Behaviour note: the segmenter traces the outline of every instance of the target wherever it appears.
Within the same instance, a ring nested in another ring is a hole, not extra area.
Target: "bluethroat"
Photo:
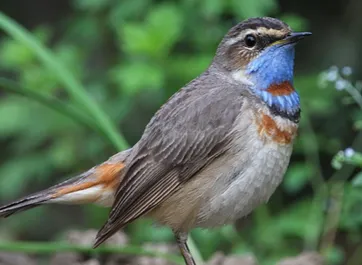
[[[72,179],[4,206],[0,208],[0,216],[4,217],[47,203],[95,203],[111,208],[108,219],[97,235],[94,246],[96,247],[130,222],[142,216],[152,217],[158,222],[170,227],[174,233],[181,252],[187,265],[195,264],[186,242],[189,231],[195,227],[214,227],[229,223],[248,214],[259,205],[267,201],[281,182],[289,162],[300,116],[300,99],[293,86],[294,48],[297,41],[311,34],[307,32],[295,33],[286,23],[274,18],[265,17],[248,19],[231,28],[219,45],[215,56],[207,70],[180,90],[167,101],[154,116],[147,126],[140,140],[131,148],[115,155],[105,162]]]

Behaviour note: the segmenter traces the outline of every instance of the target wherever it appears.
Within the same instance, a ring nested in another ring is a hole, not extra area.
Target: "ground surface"
[[[121,254],[112,254],[93,256],[77,253],[68,252],[70,253],[60,253],[52,255],[49,261],[45,263],[44,258],[40,258],[33,255],[20,254],[16,253],[0,253],[0,265],[35,265],[39,264],[60,265],[147,265],[174,265],[174,264],[162,258],[157,258],[145,256],[133,256]],[[258,263],[252,255],[246,256],[225,256],[220,253],[216,253],[205,265],[258,265]],[[285,258],[275,265],[324,265],[323,260],[319,254],[310,252],[300,253],[300,256]],[[70,244],[74,244],[84,246],[90,246],[95,238],[96,230],[89,230],[84,232],[74,231],[67,232],[67,240]],[[151,244],[144,245],[144,248],[158,252],[178,254],[177,246],[163,243]],[[126,234],[120,232],[106,242],[109,245],[116,245],[120,246],[128,243],[128,238]]]

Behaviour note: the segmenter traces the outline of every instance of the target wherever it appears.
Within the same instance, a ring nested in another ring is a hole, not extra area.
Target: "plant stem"
[[[328,208],[324,224],[324,232],[320,247],[320,252],[325,256],[327,252],[333,245],[337,234],[338,225],[340,218],[342,208],[344,193],[344,181],[339,181],[335,183],[331,183],[330,192],[328,200]]]
[[[316,250],[318,247],[319,240],[323,232],[322,222],[320,220],[324,219],[322,208],[324,203],[327,199],[328,195],[328,191],[327,186],[323,178],[323,174],[320,165],[321,165],[319,156],[318,151],[319,150],[318,141],[312,125],[308,111],[304,111],[303,127],[304,131],[308,136],[308,145],[304,141],[303,146],[305,155],[308,162],[314,166],[316,173],[316,177],[312,177],[310,181],[312,187],[315,195],[312,202],[311,209],[309,216],[309,223],[311,222],[315,224],[315,230],[310,229],[309,224],[306,228],[304,239],[304,247],[309,250],[311,249]],[[309,108],[303,108],[307,110]]]
[[[60,82],[62,82],[70,96],[92,116],[99,125],[99,127],[118,150],[128,149],[128,144],[120,132],[118,132],[108,117],[96,103],[87,93],[83,86],[74,77],[55,55],[50,50],[44,46],[29,32],[15,21],[8,17],[4,13],[0,12],[0,26],[6,33],[32,50],[44,64],[46,66],[57,76]]]
[[[205,262],[204,261],[200,252],[196,245],[196,244],[191,236],[192,235],[189,235],[187,244],[193,257],[194,258],[196,263],[201,265]]]
[[[91,247],[82,246],[63,243],[57,242],[56,243],[48,242],[41,243],[37,242],[26,242],[4,242],[0,243],[0,251],[13,252],[31,253],[42,254],[49,254],[63,252],[76,252],[96,254],[105,253],[118,253],[134,255],[142,255],[146,256],[163,258],[176,264],[183,264],[182,260],[180,256],[170,254],[166,254],[158,252],[146,250],[140,247],[135,246],[113,247],[100,247],[95,249]]]
[[[329,199],[332,204],[327,211],[325,219],[323,226],[324,228],[324,232],[321,241],[320,253],[326,253],[329,248],[333,246],[335,237],[336,236],[338,223],[341,211],[343,197],[344,195],[344,183],[351,175],[357,166],[346,164],[344,165],[341,170],[337,171],[329,180],[330,185],[329,190]],[[362,132],[360,132],[355,139],[352,145],[352,149],[358,149],[362,144]]]
[[[360,93],[354,86],[350,84],[351,85],[347,85],[346,90],[352,97],[362,110],[362,97]]]
[[[70,105],[68,105],[57,99],[48,97],[33,90],[23,88],[13,81],[5,78],[0,78],[0,88],[5,90],[8,92],[16,94],[33,100],[59,113],[64,115],[85,126],[93,130],[100,132],[99,128],[86,116]]]

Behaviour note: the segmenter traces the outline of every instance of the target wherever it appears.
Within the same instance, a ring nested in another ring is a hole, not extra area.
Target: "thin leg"
[[[175,235],[178,246],[183,257],[185,261],[186,265],[196,265],[195,261],[192,256],[190,251],[187,245],[187,242],[188,234],[186,233],[175,232]]]

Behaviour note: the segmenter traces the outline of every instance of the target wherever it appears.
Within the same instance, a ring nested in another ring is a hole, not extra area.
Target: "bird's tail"
[[[78,204],[95,203],[109,208],[113,203],[115,193],[122,178],[122,171],[125,166],[125,161],[129,153],[130,149],[113,156],[105,162],[88,170],[80,175],[44,190],[25,197],[0,207],[0,217],[7,217],[13,214],[33,208],[43,204],[55,203],[70,204]]]

